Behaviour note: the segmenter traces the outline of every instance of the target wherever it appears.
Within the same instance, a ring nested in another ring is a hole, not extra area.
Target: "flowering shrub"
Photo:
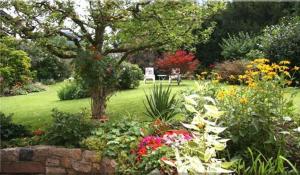
[[[193,54],[182,50],[179,50],[174,53],[176,54],[165,54],[163,59],[159,59],[156,63],[156,66],[160,69],[164,70],[168,72],[171,72],[171,69],[174,68],[180,68],[181,73],[193,72],[197,67],[198,63],[198,61]]]
[[[248,64],[244,75],[239,75],[238,80],[246,86],[235,87],[237,86],[225,87],[218,86],[218,89],[215,94],[217,100],[217,104],[222,110],[226,111],[223,121],[228,128],[227,133],[231,140],[229,143],[229,149],[232,154],[241,154],[249,147],[257,149],[267,156],[270,156],[277,153],[279,149],[283,146],[284,140],[281,139],[283,135],[279,133],[284,133],[287,128],[287,123],[284,127],[281,123],[286,123],[284,118],[293,118],[294,114],[293,103],[293,96],[296,94],[287,94],[284,87],[290,84],[293,79],[293,74],[299,69],[298,67],[290,68],[288,67],[289,61],[283,61],[278,64],[271,63],[266,59],[256,59]],[[290,95],[290,99],[286,97]]]

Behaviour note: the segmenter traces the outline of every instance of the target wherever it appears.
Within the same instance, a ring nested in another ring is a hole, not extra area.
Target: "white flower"
[[[283,117],[283,121],[284,120],[288,122],[292,121],[292,118],[288,116],[284,116],[286,117]]]
[[[300,133],[300,127],[299,127],[295,129],[292,130],[294,131]]]

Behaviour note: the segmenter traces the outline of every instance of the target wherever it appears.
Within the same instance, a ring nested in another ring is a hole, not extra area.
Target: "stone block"
[[[61,175],[66,174],[66,170],[64,168],[58,167],[46,167],[46,175]]]
[[[72,168],[77,171],[80,172],[84,173],[88,173],[91,172],[92,168],[91,163],[84,162],[80,161],[80,163],[78,160],[77,162],[73,162],[72,164]]]
[[[60,163],[59,159],[52,158],[48,158],[46,161],[46,166],[48,167],[59,166],[60,164]]]
[[[72,160],[70,158],[64,157],[62,158],[61,158],[60,162],[61,160],[61,166],[63,166],[65,168],[70,168],[72,165]]]
[[[3,149],[2,148],[0,157],[2,162],[8,162],[13,161],[11,162],[16,161],[19,159],[19,150],[21,149],[17,148],[6,148],[8,149]]]
[[[32,162],[26,161],[28,162],[1,162],[1,173],[45,173],[45,167],[42,163],[36,162]]]
[[[85,150],[82,154],[83,160],[89,162],[100,162],[100,158],[97,154],[97,153],[93,151]]]
[[[45,162],[49,155],[49,149],[53,148],[53,146],[48,146],[40,145],[42,146],[37,146],[31,147],[33,151],[33,160],[41,162]]]
[[[69,157],[75,160],[81,160],[81,149],[76,149],[60,148],[51,148],[49,151],[51,155],[54,155],[60,157]]]
[[[32,161],[33,159],[33,150],[30,148],[21,148],[19,151],[19,161]]]

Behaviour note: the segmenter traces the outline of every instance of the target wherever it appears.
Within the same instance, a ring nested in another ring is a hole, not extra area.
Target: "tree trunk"
[[[92,100],[91,104],[92,118],[95,119],[105,120],[106,118],[105,114],[106,104],[108,93],[105,87],[100,87],[93,89],[91,93],[91,100]]]

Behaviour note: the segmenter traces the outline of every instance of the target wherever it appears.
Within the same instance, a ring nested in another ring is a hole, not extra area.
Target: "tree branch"
[[[54,48],[52,45],[48,44],[47,43],[46,47],[48,51],[60,58],[65,59],[69,59],[74,58],[78,55],[74,53],[68,54],[61,52]]]

